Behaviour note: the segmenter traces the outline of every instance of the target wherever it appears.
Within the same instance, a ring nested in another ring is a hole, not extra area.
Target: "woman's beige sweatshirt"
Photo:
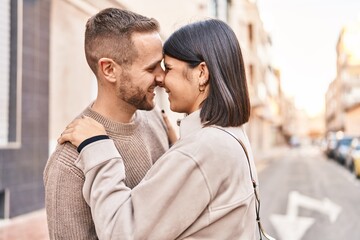
[[[154,164],[145,177],[137,186],[132,189],[127,187],[125,181],[127,174],[124,167],[124,159],[118,152],[112,140],[101,140],[84,147],[75,165],[85,173],[85,183],[83,189],[84,198],[91,208],[98,236],[102,240],[171,240],[175,239],[230,240],[255,240],[256,230],[255,197],[245,153],[238,142],[228,134],[218,129],[210,127],[203,127],[200,121],[199,110],[183,119],[180,126],[180,140]],[[255,168],[248,139],[243,128],[226,128],[244,142],[250,157],[250,163],[254,177],[257,181]]]

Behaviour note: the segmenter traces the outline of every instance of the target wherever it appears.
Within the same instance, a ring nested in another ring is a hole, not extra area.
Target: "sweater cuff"
[[[77,166],[85,174],[93,168],[98,165],[115,158],[122,159],[112,139],[104,139],[104,140],[100,140],[92,143],[86,146],[80,153],[76,161],[75,162],[75,166]]]
[[[96,135],[98,136],[94,136],[89,138],[85,140],[78,146],[77,151],[80,153],[83,148],[88,145],[94,142],[105,139],[109,139],[110,138],[106,135]]]

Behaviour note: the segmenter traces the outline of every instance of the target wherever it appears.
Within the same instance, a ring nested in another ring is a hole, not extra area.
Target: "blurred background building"
[[[37,1],[4,0],[0,2],[0,51],[1,55],[0,62],[0,219],[8,218],[44,207],[44,195],[42,174],[48,154],[49,130],[49,82],[51,53],[49,48],[50,44],[50,15],[51,5],[50,1]]]
[[[360,132],[360,63],[360,20],[344,26],[343,30],[341,31],[337,45],[337,75],[333,82],[329,85],[326,95],[326,131],[329,132],[343,131],[346,135],[359,136]]]
[[[44,196],[42,174],[48,156],[55,148],[56,140],[66,125],[95,99],[97,90],[96,80],[86,62],[83,48],[85,24],[88,18],[107,6],[132,10],[146,16],[155,18],[161,23],[161,34],[164,40],[178,27],[196,20],[212,17],[225,21],[234,29],[242,48],[251,100],[252,112],[250,121],[246,126],[254,152],[260,152],[288,142],[293,136],[307,136],[306,116],[296,109],[291,98],[286,97],[281,88],[281,71],[273,66],[271,52],[272,40],[264,28],[255,0],[188,0],[184,1],[172,0],[157,0],[151,1],[135,0],[2,0],[0,4],[0,29],[1,33],[0,46],[1,55],[0,64],[1,77],[0,88],[0,218],[9,218],[44,207]],[[166,111],[174,124],[178,118],[184,118],[183,114],[171,113],[166,94],[162,89],[157,89],[157,104]],[[349,75],[342,74],[337,80],[347,76],[347,82],[353,82],[356,77],[348,71],[343,70]],[[360,111],[348,106],[343,111]]]

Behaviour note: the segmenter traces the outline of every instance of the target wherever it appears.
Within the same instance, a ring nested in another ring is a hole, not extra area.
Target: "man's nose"
[[[155,81],[157,86],[164,87],[165,72],[164,71],[162,68],[159,68],[155,77]]]

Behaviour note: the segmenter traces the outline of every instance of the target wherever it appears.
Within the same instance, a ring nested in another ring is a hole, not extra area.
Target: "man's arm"
[[[94,224],[92,220],[90,209],[83,198],[82,193],[82,189],[84,181],[84,177],[82,172],[74,166],[73,162],[76,158],[77,154],[75,149],[71,149],[65,148],[51,157],[48,162],[44,174],[45,196],[45,203],[47,215],[48,228],[50,239],[63,239],[69,240],[74,239],[78,240],[98,239],[95,230]]]

